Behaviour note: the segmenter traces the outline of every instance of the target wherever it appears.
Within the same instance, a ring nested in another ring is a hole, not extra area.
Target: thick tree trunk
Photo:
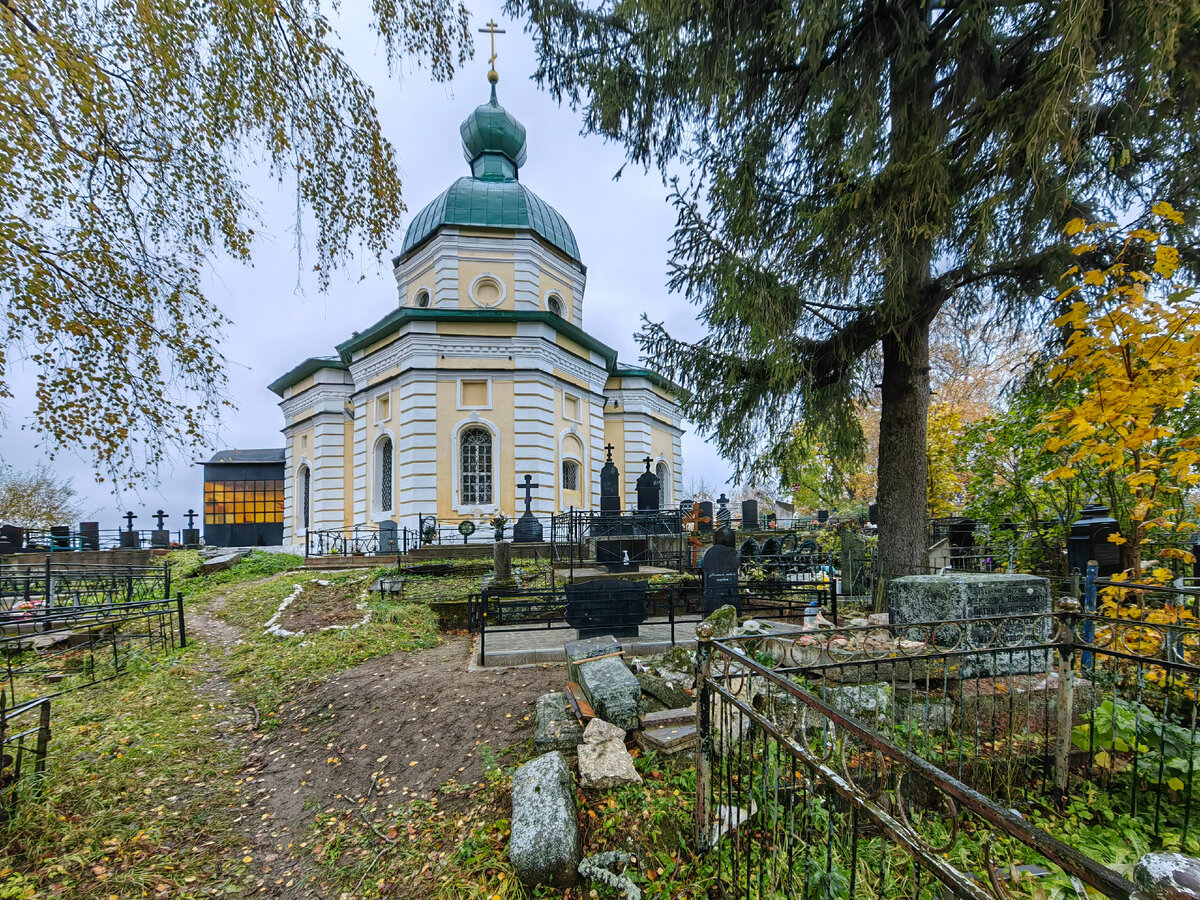
[[[927,562],[927,416],[930,396],[929,325],[923,319],[909,323],[883,339],[883,370],[878,469],[879,536],[878,565],[884,578],[923,572]]]

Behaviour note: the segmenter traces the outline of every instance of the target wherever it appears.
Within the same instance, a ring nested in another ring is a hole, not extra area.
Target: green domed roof
[[[472,175],[458,180],[414,217],[407,230],[401,251],[401,257],[426,241],[442,226],[468,226],[532,231],[576,261],[581,262],[573,232],[560,214],[518,181],[518,169],[526,160],[526,131],[519,121],[497,103],[494,83],[490,102],[477,108],[461,125],[464,154],[472,168]]]

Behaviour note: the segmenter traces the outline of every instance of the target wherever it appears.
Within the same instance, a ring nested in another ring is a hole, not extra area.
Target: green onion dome
[[[472,175],[458,180],[414,217],[406,233],[401,252],[402,257],[431,238],[441,226],[463,226],[532,231],[577,262],[581,262],[574,235],[564,217],[518,181],[518,169],[526,161],[526,129],[515,117],[498,104],[494,83],[490,101],[474,110],[460,126],[465,159],[471,164]]]

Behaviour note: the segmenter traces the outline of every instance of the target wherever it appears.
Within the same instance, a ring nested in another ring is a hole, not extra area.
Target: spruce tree
[[[879,465],[880,565],[890,575],[920,569],[925,553],[930,321],[947,304],[966,311],[986,300],[1013,317],[1040,305],[1065,267],[1059,236],[1070,219],[1138,218],[1155,199],[1167,200],[1196,221],[1193,187],[1200,172],[1197,109],[1200,92],[1200,5],[1194,0],[932,0],[605,0],[589,7],[573,0],[510,0],[509,13],[528,16],[539,50],[538,80],[584,113],[584,130],[624,142],[630,160],[671,174],[677,212],[669,284],[697,304],[709,334],[697,343],[682,342],[648,319],[639,338],[646,356],[689,390],[685,410],[743,472],[802,420],[842,453],[855,449],[855,386],[876,353],[883,358]],[[1171,237],[1193,259],[1196,235],[1189,231]]]

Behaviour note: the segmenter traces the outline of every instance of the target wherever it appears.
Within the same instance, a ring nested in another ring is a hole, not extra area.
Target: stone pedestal
[[[182,531],[182,542],[185,548],[195,548],[199,546],[200,542],[200,529],[189,528]]]
[[[136,549],[140,548],[140,533],[132,531],[122,531],[120,534],[120,547],[123,549]]]
[[[170,537],[170,531],[165,529],[156,529],[151,532],[151,547],[157,549],[162,549],[169,548],[171,542]]]

